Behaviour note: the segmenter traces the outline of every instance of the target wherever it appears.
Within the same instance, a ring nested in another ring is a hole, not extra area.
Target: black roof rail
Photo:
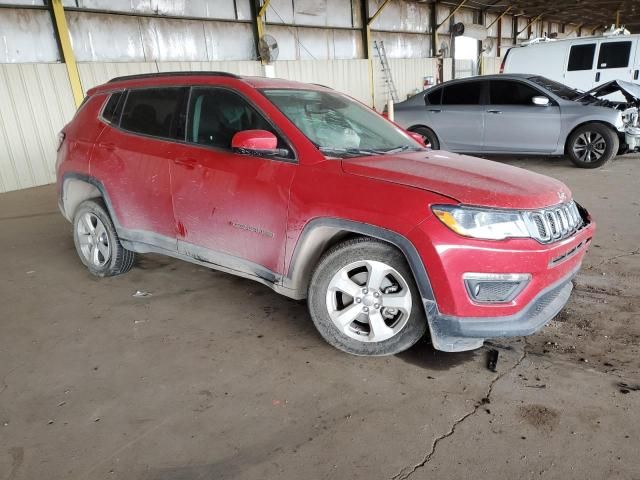
[[[177,76],[220,76],[240,79],[241,77],[232,73],[219,71],[176,71],[174,72],[166,72],[150,73],[121,76],[110,79],[107,83],[118,82],[116,81],[132,80],[150,78],[157,78]]]

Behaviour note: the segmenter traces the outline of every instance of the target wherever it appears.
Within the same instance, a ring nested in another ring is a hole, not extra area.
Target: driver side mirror
[[[278,141],[276,136],[271,132],[264,130],[245,130],[236,133],[232,139],[231,146],[233,151],[238,153],[254,155],[288,156],[289,152],[287,149],[278,149],[277,146]]]
[[[550,104],[550,100],[548,97],[544,96],[535,96],[533,97],[532,98],[532,103],[537,106],[547,106]]]

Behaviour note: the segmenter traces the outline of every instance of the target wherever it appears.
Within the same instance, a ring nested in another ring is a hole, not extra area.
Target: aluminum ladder
[[[374,40],[374,47],[380,60],[381,66],[382,67],[383,77],[388,94],[394,102],[398,102],[399,100],[398,92],[394,83],[387,57],[383,41],[382,40],[378,42]]]

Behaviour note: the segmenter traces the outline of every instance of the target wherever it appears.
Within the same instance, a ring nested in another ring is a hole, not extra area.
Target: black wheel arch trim
[[[322,245],[341,234],[353,234],[371,237],[388,243],[399,249],[406,259],[413,274],[418,289],[424,301],[435,302],[435,296],[424,264],[414,245],[404,236],[396,232],[374,225],[333,217],[319,217],[308,222],[303,229],[296,244],[287,273],[286,281],[292,282],[292,287],[297,289],[306,288],[309,278],[305,278],[305,271],[310,278],[310,270],[314,268],[325,249],[321,248],[318,252],[318,244]],[[321,239],[313,239],[319,235]]]
[[[110,215],[116,227],[120,226],[116,215],[113,210],[110,198],[103,184],[99,180],[92,176],[87,174],[75,172],[67,172],[63,175],[59,194],[59,198],[58,200],[60,205],[64,206],[65,184],[68,180],[77,180],[91,185],[98,189],[106,205]],[[69,215],[65,210],[65,215]]]

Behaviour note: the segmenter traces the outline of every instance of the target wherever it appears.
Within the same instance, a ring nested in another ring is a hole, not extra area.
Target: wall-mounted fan
[[[492,51],[493,51],[495,44],[495,40],[492,38],[488,38],[482,41],[482,48],[480,53],[485,56],[490,56]]]
[[[448,57],[449,51],[449,46],[448,42],[443,40],[440,45],[438,52],[438,56],[447,57]]]
[[[258,48],[260,57],[263,61],[267,63],[271,63],[277,60],[279,53],[279,49],[278,44],[275,38],[271,35],[265,34],[260,39],[258,44]]]

